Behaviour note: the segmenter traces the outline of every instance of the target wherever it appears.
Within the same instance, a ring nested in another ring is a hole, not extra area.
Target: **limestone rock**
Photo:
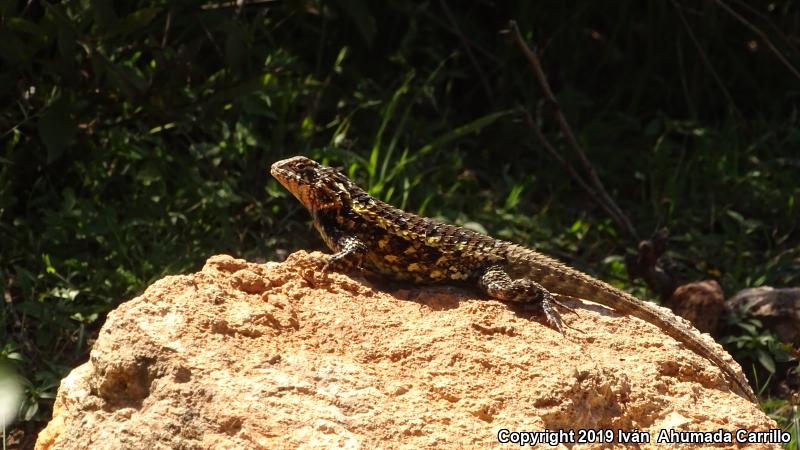
[[[725,301],[722,289],[718,282],[714,280],[707,280],[689,283],[677,287],[665,303],[674,313],[688,320],[699,330],[705,333],[712,333],[716,331],[720,319],[723,313]]]
[[[729,391],[720,370],[648,324],[587,302],[565,301],[579,313],[564,312],[567,337],[530,318],[532,313],[484,298],[480,293],[450,286],[420,287],[333,273],[323,276],[307,253],[298,251],[284,263],[254,264],[227,256],[212,256],[198,274],[166,277],[110,313],[88,360],[61,382],[51,423],[39,434],[37,449],[186,448],[483,448],[497,446],[498,431],[574,430],[576,440],[580,429],[647,430],[654,441],[661,428],[698,431],[764,431],[777,426],[755,406]],[[610,448],[600,442],[582,448]],[[649,444],[640,448],[668,448],[672,446]],[[747,448],[780,448],[772,445],[751,445]]]
[[[745,289],[726,301],[726,306],[732,310],[743,309],[763,321],[767,328],[775,332],[781,340],[792,343],[796,345],[800,344],[800,288],[775,288],[767,286]]]

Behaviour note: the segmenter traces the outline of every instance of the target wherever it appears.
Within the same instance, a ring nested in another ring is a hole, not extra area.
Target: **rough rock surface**
[[[519,447],[497,444],[498,431],[576,430],[597,429],[648,430],[654,441],[660,429],[707,431],[766,430],[777,426],[756,407],[728,390],[720,370],[646,323],[587,302],[567,301],[578,313],[563,312],[570,327],[566,337],[502,303],[483,300],[479,293],[448,286],[420,287],[331,273],[325,281],[306,252],[297,252],[284,263],[254,264],[227,256],[213,256],[198,274],[166,277],[150,286],[144,294],[119,306],[107,319],[88,361],[62,380],[51,423],[40,433],[36,448],[456,448]],[[668,448],[674,446],[650,444],[640,448]],[[612,448],[598,443],[580,448]],[[752,444],[746,448],[779,448]]]
[[[676,314],[688,320],[699,330],[705,333],[712,333],[716,331],[721,317],[724,311],[725,300],[723,290],[716,280],[706,280],[704,281],[694,282],[678,286],[664,305],[669,308]]]
[[[800,344],[800,288],[775,288],[767,286],[745,289],[726,301],[726,305],[729,310],[744,310],[753,316],[762,320],[768,328],[776,333],[782,341]]]

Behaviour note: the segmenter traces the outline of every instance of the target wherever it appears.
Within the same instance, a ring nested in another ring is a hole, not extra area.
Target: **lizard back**
[[[504,243],[477,232],[405,212],[370,196],[360,188],[343,199],[338,209],[320,212],[315,221],[321,234],[333,237],[343,230],[366,244],[367,249],[365,265],[370,269],[397,279],[414,281],[420,283],[457,282],[473,280],[484,267],[504,262]],[[338,250],[334,239],[325,239],[334,252]]]

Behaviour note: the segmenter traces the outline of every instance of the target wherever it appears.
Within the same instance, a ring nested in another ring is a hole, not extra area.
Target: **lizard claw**
[[[331,269],[331,263],[328,259],[324,259],[320,262],[322,262],[321,272],[323,275],[327,275]]]
[[[574,308],[566,305],[566,304],[558,300],[552,299],[552,303],[557,306],[564,309],[569,311],[577,316],[581,317],[580,316],[579,312]]]
[[[585,334],[586,332],[578,328],[573,327],[568,324],[563,323],[557,311],[551,307],[551,312],[553,313],[553,317],[547,316],[548,323],[550,323],[556,330],[560,331],[562,335],[566,335],[563,329],[563,327]],[[576,309],[571,307],[556,299],[551,297],[550,301],[551,305],[554,305],[565,309],[571,312],[580,317],[580,315]],[[550,320],[555,320],[558,324],[554,324]]]
[[[307,282],[314,286],[321,284],[325,284],[329,281],[328,274],[330,267],[330,263],[327,257],[311,257],[311,263],[302,271],[301,276]],[[321,277],[317,275],[317,271],[321,273]]]
[[[561,305],[556,301],[552,297],[549,293],[545,295],[541,302],[541,306],[548,324],[554,329],[564,335],[565,335],[564,326],[559,313],[555,310],[554,305]]]

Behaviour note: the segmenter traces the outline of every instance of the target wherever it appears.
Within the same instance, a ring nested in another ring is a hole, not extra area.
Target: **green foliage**
[[[258,260],[321,245],[300,208],[266,173],[271,161],[300,153],[342,167],[374,194],[396,205],[523,243],[531,243],[592,273],[598,267],[618,285],[628,285],[621,256],[632,247],[604,214],[540,147],[520,118],[520,107],[535,111],[541,96],[520,54],[498,32],[514,17],[539,50],[560,104],[602,180],[643,235],[667,225],[674,236],[671,253],[690,278],[717,277],[730,292],[745,286],[798,284],[800,251],[795,222],[800,213],[798,81],[749,30],[711,2],[681,6],[688,30],[672,2],[552,3],[421,2],[344,0],[251,3],[80,0],[69,2],[0,2],[0,136],[0,290],[1,360],[13,365],[25,381],[27,398],[20,417],[33,421],[45,420],[58,379],[84,359],[106,313],[163,275],[196,270],[211,253],[227,253]],[[799,14],[793,7],[744,11],[796,66],[800,57],[790,43]],[[728,341],[766,368],[776,355],[762,331],[743,328]],[[545,119],[544,133],[572,160],[554,123]],[[722,81],[710,75],[707,60]]]
[[[778,364],[785,366],[790,362],[794,362],[794,366],[798,368],[796,360],[792,355],[791,345],[783,342],[772,332],[766,329],[761,321],[755,318],[749,317],[745,314],[738,313],[728,317],[729,325],[739,329],[738,333],[734,332],[720,341],[732,349],[732,353],[737,360],[741,361],[744,367],[752,367],[748,362],[758,364],[748,375],[756,384],[761,392],[765,392],[770,380],[776,375]],[[767,378],[762,377],[766,372]]]
[[[775,420],[781,430],[789,432],[791,436],[791,441],[784,447],[788,450],[796,450],[800,449],[800,411],[798,411],[798,405],[794,404],[790,401],[782,399],[768,399],[762,405],[762,407],[769,417]]]

